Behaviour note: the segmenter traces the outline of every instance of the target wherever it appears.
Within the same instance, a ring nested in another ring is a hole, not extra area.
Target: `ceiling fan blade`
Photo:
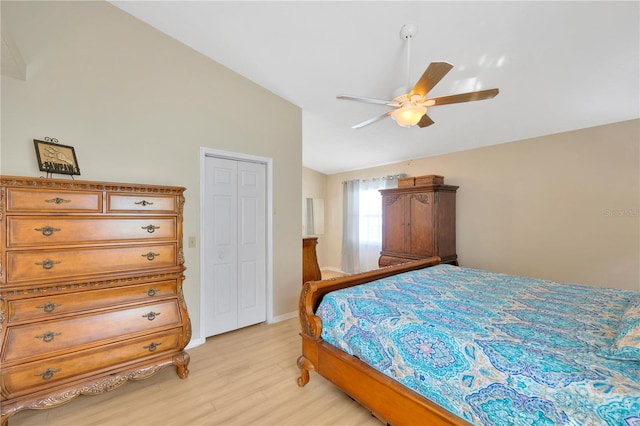
[[[434,122],[431,118],[426,115],[428,114],[424,114],[420,120],[417,124],[420,128],[423,128],[431,125],[435,123]]]
[[[389,100],[385,100],[363,97],[347,95],[339,95],[338,94],[337,99],[341,99],[350,100],[368,103],[379,104],[383,105],[394,106],[394,104]]]
[[[457,103],[473,101],[490,99],[494,97],[499,93],[499,89],[490,89],[481,91],[471,92],[459,94],[433,98],[431,99],[435,102],[434,106]]]
[[[413,95],[417,94],[424,97],[454,66],[446,62],[432,62],[427,68],[419,80],[409,94]]]
[[[351,127],[354,129],[360,128],[370,124],[379,120],[389,115],[390,113],[391,112],[387,112],[378,116],[376,116],[364,121],[353,126]]]

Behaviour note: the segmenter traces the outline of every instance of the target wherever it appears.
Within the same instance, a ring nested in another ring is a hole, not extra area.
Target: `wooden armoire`
[[[382,197],[382,248],[378,266],[383,267],[401,263],[409,262],[433,256],[441,256],[442,262],[457,265],[456,242],[456,193],[458,186],[439,184],[421,184],[416,178],[417,185],[380,190]]]
[[[184,349],[191,337],[191,327],[182,290],[184,263],[182,241],[183,187],[176,187],[7,176],[0,176],[0,332],[0,423],[5,426],[12,415],[23,409],[43,409],[63,404],[80,395],[92,395],[111,390],[130,380],[143,379],[170,365],[177,367],[178,377],[185,378],[188,374],[189,355]]]

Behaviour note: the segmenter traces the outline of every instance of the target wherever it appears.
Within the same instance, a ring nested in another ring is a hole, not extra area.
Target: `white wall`
[[[0,173],[8,175],[39,176],[32,140],[49,136],[75,148],[83,180],[175,185],[185,187],[184,236],[199,236],[199,158],[200,146],[271,158],[274,165],[273,225],[274,229],[274,315],[284,315],[297,310],[301,273],[301,224],[302,138],[300,109],[138,20],[106,2],[25,2],[1,1],[3,32],[9,30],[27,65],[27,81],[2,76],[1,92],[2,124],[0,147]],[[186,280],[184,284],[185,296],[194,327],[194,339],[199,337],[200,249],[185,247]],[[256,110],[246,112],[246,98],[251,98]]]

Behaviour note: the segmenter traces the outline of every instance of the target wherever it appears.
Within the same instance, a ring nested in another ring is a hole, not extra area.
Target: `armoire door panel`
[[[382,225],[382,239],[385,250],[392,252],[406,252],[405,217],[405,211],[404,198],[396,195],[389,196],[383,196],[382,202],[383,214],[385,220]]]
[[[412,194],[408,196],[409,210],[409,220],[406,225],[409,231],[408,236],[408,248],[407,253],[415,255],[428,257],[434,255],[434,243],[435,245],[433,220],[434,214],[434,193],[429,194]]]

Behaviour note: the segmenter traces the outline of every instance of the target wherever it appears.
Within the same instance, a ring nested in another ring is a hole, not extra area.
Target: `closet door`
[[[238,328],[266,321],[266,198],[266,168],[265,164],[246,162],[238,162],[238,237],[237,241],[238,253]]]
[[[203,282],[205,299],[203,316],[206,337],[230,331],[266,320],[266,204],[265,165],[261,164],[214,157],[207,157],[205,161],[205,219],[203,243],[205,249]]]

